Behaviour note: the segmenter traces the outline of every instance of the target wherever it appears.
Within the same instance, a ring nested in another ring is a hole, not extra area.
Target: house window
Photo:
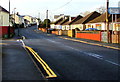
[[[120,31],[120,24],[115,24],[114,27],[115,32],[116,31]]]
[[[101,24],[96,24],[96,28],[99,30],[101,30],[102,26]]]
[[[90,26],[89,24],[87,28],[91,28],[91,24]]]

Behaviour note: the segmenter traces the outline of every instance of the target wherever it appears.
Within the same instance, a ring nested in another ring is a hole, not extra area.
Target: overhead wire
[[[63,5],[55,9],[51,10],[48,11],[51,12],[52,15],[56,10],[57,11],[64,7],[72,2],[72,0],[69,1]],[[51,15],[51,17],[52,17],[52,16]],[[54,12],[53,12],[53,11],[54,11]]]
[[[70,1],[66,3],[58,8],[57,8],[53,10],[58,10],[62,8],[72,2],[72,0],[70,0]]]

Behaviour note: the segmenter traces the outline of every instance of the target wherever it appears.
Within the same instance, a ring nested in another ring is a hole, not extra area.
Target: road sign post
[[[108,10],[109,14],[112,14],[112,25],[113,23],[113,15],[115,15],[115,22],[117,22],[117,15],[120,14],[120,7],[110,7]],[[115,32],[115,36],[116,38],[117,39],[117,35],[116,32],[117,34],[116,25],[114,29],[114,25],[113,27]],[[117,41],[117,40],[116,40],[116,41]]]

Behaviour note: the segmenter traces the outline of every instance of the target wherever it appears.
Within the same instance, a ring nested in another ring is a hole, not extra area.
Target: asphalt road
[[[20,29],[20,33],[21,35],[26,37],[28,39],[23,40],[26,45],[29,46],[35,50],[40,56],[50,67],[57,75],[59,77],[56,79],[65,80],[119,80],[120,76],[120,70],[119,72],[120,65],[120,61],[119,63],[120,57],[119,55],[120,51],[119,50],[111,49],[103,47],[86,44],[83,43],[66,40],[59,38],[59,36],[54,35],[41,32],[36,30],[36,27],[31,27],[29,28],[24,28]]]

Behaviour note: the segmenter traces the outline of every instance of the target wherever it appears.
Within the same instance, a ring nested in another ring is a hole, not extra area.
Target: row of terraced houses
[[[105,42],[109,41],[107,40],[107,36],[106,19],[106,13],[102,14],[99,13],[95,11],[87,15],[88,16],[83,17],[80,15],[79,15],[75,17],[71,17],[68,15],[64,15],[64,14],[56,16],[55,17],[55,21],[51,23],[51,25],[49,26],[51,26],[49,30],[53,29],[55,29],[50,32],[53,34],[60,35],[64,35],[72,37],[81,38],[93,40]],[[112,15],[109,15],[109,22],[110,42],[113,43],[120,43],[120,15],[116,15],[117,19],[116,17],[116,21],[114,18],[113,20],[112,22]],[[43,28],[41,28],[39,29],[45,32],[47,31]],[[115,15],[113,15],[113,17],[115,17]]]
[[[14,29],[13,26],[14,22],[17,26],[23,26],[21,27],[26,28],[37,23],[38,23],[38,19],[34,17],[27,15],[19,15],[19,13],[16,13],[9,15],[9,11],[8,11],[4,8],[1,6],[0,7],[0,38],[7,38],[8,36],[11,37],[14,35],[14,31],[15,27]]]

